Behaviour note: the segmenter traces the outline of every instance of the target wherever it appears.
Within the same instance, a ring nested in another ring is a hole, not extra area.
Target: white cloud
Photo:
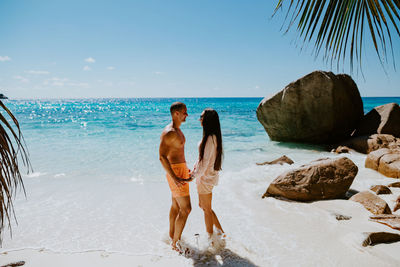
[[[66,86],[79,87],[84,88],[88,88],[90,87],[88,83],[78,82],[71,82],[66,84],[68,85]]]
[[[83,71],[89,71],[92,69],[90,67],[86,65],[86,66],[83,67]]]
[[[65,82],[69,81],[69,79],[65,78],[51,77],[53,78],[51,78],[44,80],[43,85],[58,86],[64,86]]]
[[[11,58],[8,56],[0,56],[0,62],[11,61]]]
[[[110,66],[106,68],[108,69],[106,70],[114,70],[116,68],[112,66]]]
[[[156,71],[152,73],[155,73],[153,74],[159,75],[163,75],[164,73],[165,72]]]
[[[95,63],[96,61],[94,58],[90,57],[88,58],[87,59],[86,57],[85,62],[91,63]]]
[[[18,80],[23,83],[27,83],[30,81],[28,79],[22,76],[17,75],[12,77],[17,80]]]
[[[30,71],[25,71],[25,73],[37,75],[46,75],[50,73],[51,72],[39,70],[28,70]]]

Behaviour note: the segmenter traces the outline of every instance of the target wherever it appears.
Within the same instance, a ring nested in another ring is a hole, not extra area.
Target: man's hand
[[[177,180],[183,182],[183,183],[190,182],[195,178],[192,176],[188,177],[190,178],[185,179],[177,177],[176,178]]]
[[[183,186],[186,182],[186,180],[178,177],[176,177],[175,176],[174,181],[177,186],[178,187],[179,187]]]
[[[194,180],[194,175],[193,177],[191,173],[190,172],[190,176],[186,181],[190,182]]]

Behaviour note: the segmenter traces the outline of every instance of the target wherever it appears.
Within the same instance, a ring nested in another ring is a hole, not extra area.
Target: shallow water
[[[170,193],[163,170],[158,159],[159,136],[164,126],[170,122],[169,107],[176,99],[83,99],[77,100],[30,100],[6,101],[6,105],[12,110],[20,122],[30,154],[34,172],[24,176],[27,197],[19,193],[14,205],[19,226],[13,226],[13,239],[5,232],[2,251],[24,248],[44,248],[62,252],[84,251],[96,249],[139,255],[148,254],[168,256],[172,253],[165,241],[168,231],[168,215],[170,203]],[[190,169],[193,165],[197,156],[197,144],[202,134],[198,119],[204,107],[212,107],[219,112],[223,134],[225,157],[219,185],[214,189],[213,206],[228,236],[227,245],[222,253],[226,259],[234,259],[237,264],[273,265],[292,264],[306,265],[324,262],[327,266],[343,263],[343,259],[330,258],[331,262],[325,262],[330,253],[322,250],[315,256],[316,246],[321,246],[339,233],[343,234],[340,238],[355,240],[345,232],[352,228],[336,221],[330,211],[340,211],[366,217],[369,216],[355,204],[338,200],[304,204],[261,198],[269,183],[282,172],[322,157],[339,157],[327,152],[321,152],[320,147],[287,143],[271,142],[260,123],[256,119],[256,110],[261,98],[191,98],[178,100],[185,102],[188,108],[189,117],[181,128],[186,137],[186,158]],[[194,184],[191,183],[192,209],[183,236],[190,246],[206,250],[207,242],[202,213],[199,208]],[[391,180],[363,167],[365,155],[354,153],[349,156],[361,169],[351,188],[361,190],[380,182],[387,184]],[[254,163],[276,159],[284,154],[294,160],[295,164],[291,166],[258,166]],[[400,98],[363,98],[365,113],[375,106],[391,102],[400,102]],[[340,241],[332,239],[331,246],[344,255],[350,254]],[[381,228],[366,223],[366,228]],[[195,236],[200,233],[199,246]],[[380,255],[371,257],[380,260]]]

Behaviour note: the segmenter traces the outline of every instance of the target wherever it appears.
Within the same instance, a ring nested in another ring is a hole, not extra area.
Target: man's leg
[[[172,203],[169,215],[169,235],[172,241],[174,237],[175,227],[175,222],[179,212],[179,206],[175,198],[173,196],[172,198]]]
[[[179,207],[179,211],[175,221],[174,238],[173,236],[172,246],[175,248],[176,243],[181,237],[182,232],[184,228],[186,221],[191,210],[190,196],[185,196],[183,197],[176,197],[175,199]]]

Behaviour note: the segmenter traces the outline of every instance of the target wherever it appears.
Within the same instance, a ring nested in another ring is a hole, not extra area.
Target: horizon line
[[[71,98],[65,97],[55,98],[49,97],[51,98],[14,98],[0,99],[1,100],[65,100],[86,99],[194,99],[198,98],[203,99],[213,99],[234,98],[264,98],[267,96],[221,96],[203,97],[205,96],[199,97],[192,96],[180,97],[176,96],[170,97],[160,96],[162,97],[155,97],[149,96],[151,97],[83,97]],[[361,96],[361,98],[400,98],[400,96]]]

